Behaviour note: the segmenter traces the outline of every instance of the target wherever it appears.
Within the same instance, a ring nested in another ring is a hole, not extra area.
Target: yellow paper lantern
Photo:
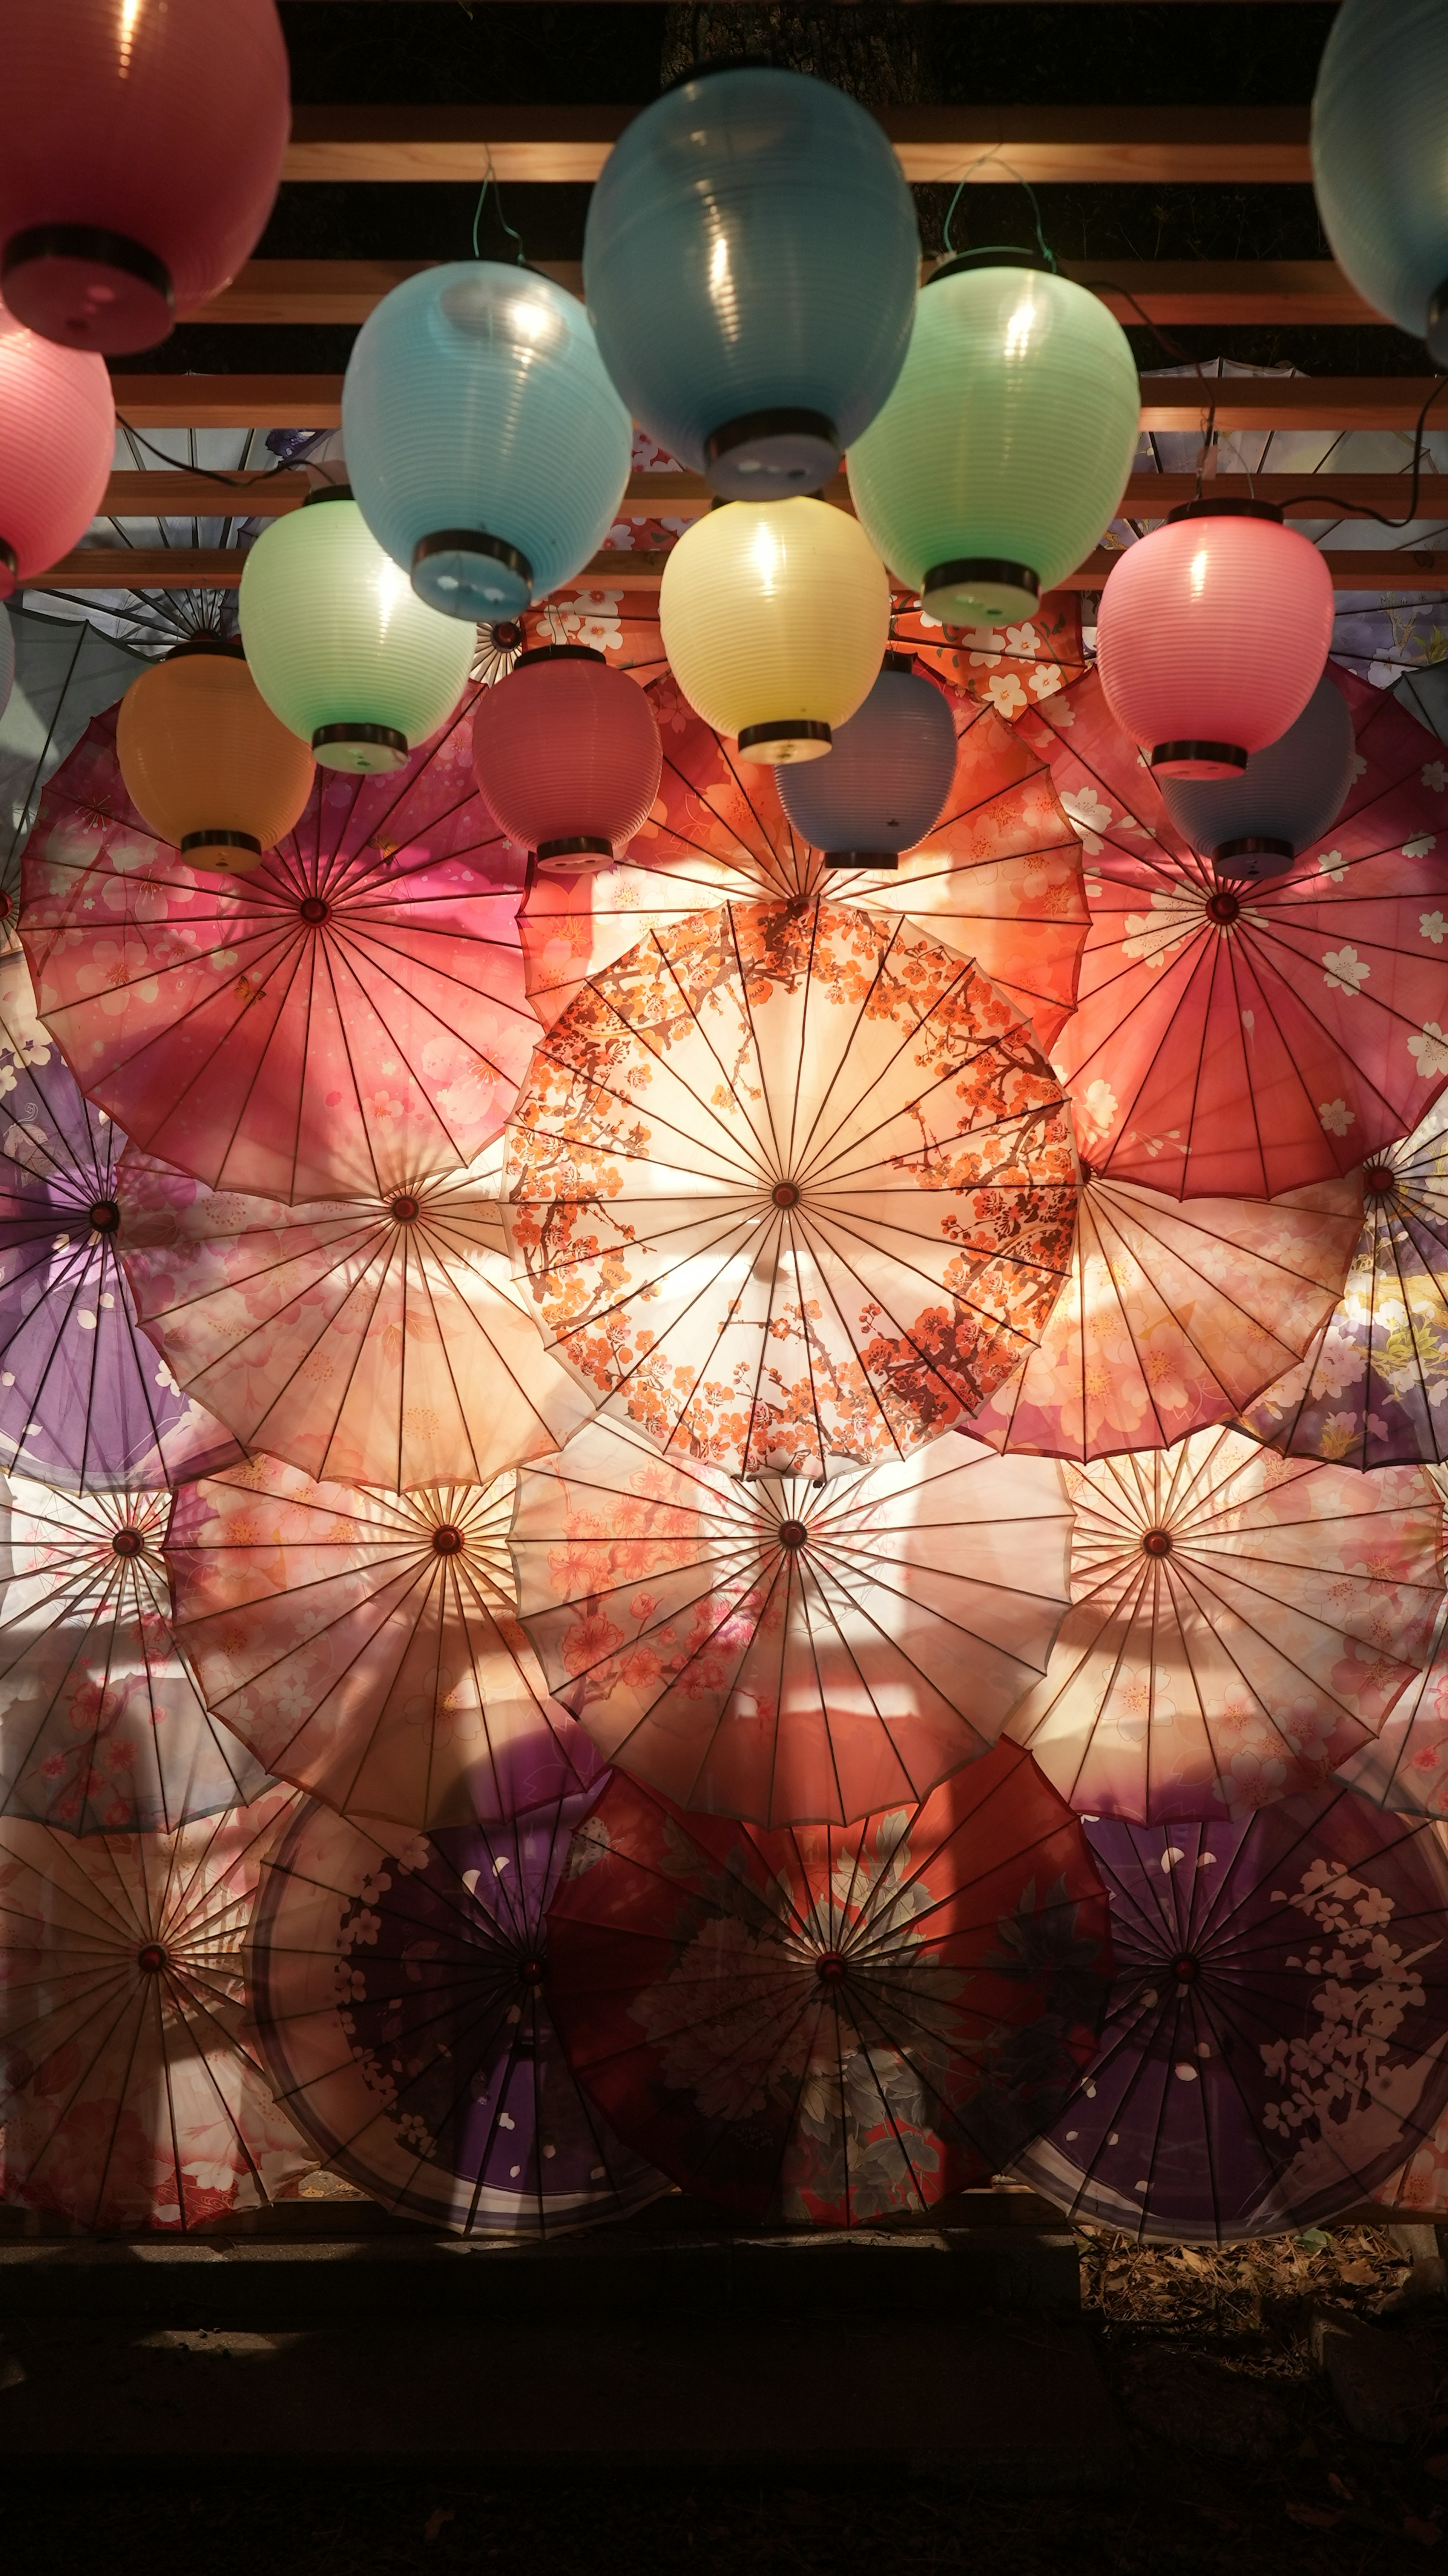
[[[872,690],[888,639],[890,600],[888,576],[856,520],[831,504],[804,496],[776,501],[720,504],[686,531],[666,561],[660,599],[660,626],[668,660],[689,704],[719,733],[736,737],[743,761],[772,765],[816,759],[830,752],[833,727],[847,722]]]
[[[132,684],[122,701],[117,730],[118,756],[127,791],[147,827],[199,866],[245,874],[296,824],[307,802],[316,770],[310,751],[271,713],[250,675],[241,646],[214,637],[187,640]]]

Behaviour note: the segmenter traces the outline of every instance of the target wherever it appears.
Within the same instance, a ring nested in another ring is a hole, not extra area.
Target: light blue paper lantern
[[[1312,164],[1319,216],[1337,262],[1367,302],[1406,332],[1425,340],[1436,366],[1448,366],[1448,0],[1343,0],[1324,48],[1312,110]]]
[[[1324,673],[1302,714],[1277,742],[1250,756],[1240,777],[1217,782],[1163,777],[1160,782],[1167,813],[1180,832],[1202,854],[1211,858],[1220,875],[1253,880],[1282,875],[1299,855],[1332,828],[1351,784],[1357,750],[1351,710],[1329,673]]]
[[[758,501],[816,489],[836,469],[842,449],[868,425],[888,397],[905,357],[915,302],[920,246],[910,194],[882,127],[857,103],[823,82],[784,69],[721,66],[691,75],[635,118],[612,151],[592,195],[584,243],[584,289],[604,362],[629,410],[657,442],[728,497]]]
[[[780,799],[794,832],[838,866],[894,867],[901,851],[911,849],[931,831],[948,801],[958,754],[951,710],[939,689],[916,673],[912,656],[890,652],[868,697],[850,720],[835,730],[829,757],[805,766],[781,768],[778,777]]]
[[[343,443],[351,486],[372,533],[431,607],[468,621],[494,622],[575,579],[605,538],[623,501],[631,460],[632,423],[602,364],[587,315],[578,300],[537,272],[490,262],[456,262],[411,278],[387,296],[362,326],[346,372],[342,406]]]

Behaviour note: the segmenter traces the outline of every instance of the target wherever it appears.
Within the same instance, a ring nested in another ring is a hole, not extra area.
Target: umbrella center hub
[[[524,1961],[521,1966],[521,1976],[524,1981],[535,1988],[542,1984],[544,1976],[544,1962],[535,1956]]]
[[[310,925],[319,925],[327,920],[329,913],[329,906],[321,896],[311,895],[303,899],[299,907],[300,919]]]
[[[124,1526],[114,1531],[110,1544],[113,1554],[120,1559],[132,1559],[141,1555],[144,1551],[145,1541],[143,1533],[133,1526]]]
[[[491,642],[494,649],[500,652],[514,652],[521,646],[523,639],[522,629],[516,622],[508,620],[494,622],[490,630]]]
[[[160,1974],[168,1965],[167,1953],[164,1947],[157,1943],[146,1943],[140,1947],[137,1953],[137,1961],[140,1968],[148,1974]]]
[[[793,1209],[799,1202],[801,1193],[797,1182],[784,1178],[775,1184],[771,1193],[773,1204],[783,1210]]]
[[[1369,1164],[1362,1175],[1365,1197],[1376,1198],[1387,1197],[1395,1188],[1395,1176],[1390,1168],[1381,1164]]]
[[[846,1972],[846,1962],[838,1951],[830,1951],[821,1954],[816,1963],[815,1977],[823,1985],[836,1985],[842,1980]]]
[[[1172,1974],[1178,1984],[1187,1985],[1196,1982],[1199,1974],[1199,1964],[1191,1954],[1182,1954],[1172,1962]]]
[[[1171,1534],[1164,1529],[1154,1528],[1144,1533],[1141,1543],[1143,1552],[1149,1556],[1158,1558],[1167,1556],[1172,1552],[1173,1542]]]
[[[99,1198],[89,1208],[88,1217],[91,1228],[102,1235],[117,1232],[120,1222],[120,1209],[115,1199]]]
[[[410,1194],[404,1193],[393,1198],[390,1203],[390,1214],[397,1223],[409,1223],[416,1219],[420,1212],[420,1203],[416,1197]]]
[[[439,1525],[432,1533],[432,1546],[435,1553],[443,1557],[454,1556],[462,1551],[464,1544],[463,1533],[453,1525]]]
[[[800,1520],[785,1520],[778,1525],[777,1536],[779,1544],[788,1551],[795,1552],[805,1546],[809,1534],[807,1525]]]
[[[1219,889],[1207,900],[1206,909],[1208,917],[1218,924],[1229,925],[1239,918],[1241,910],[1240,899],[1228,889]]]

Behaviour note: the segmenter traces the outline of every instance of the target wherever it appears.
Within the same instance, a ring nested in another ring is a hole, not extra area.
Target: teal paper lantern
[[[536,271],[486,262],[447,263],[407,281],[382,300],[358,335],[346,373],[342,404],[343,443],[353,490],[371,532],[432,608],[473,623],[508,617],[577,577],[604,540],[623,502],[631,461],[632,423],[604,368],[587,315],[579,301]]]
[[[657,442],[728,497],[760,501],[817,489],[886,400],[904,358],[916,295],[919,247],[913,204],[894,152],[875,118],[834,87],[794,72],[754,66],[722,66],[693,74],[635,117],[610,155],[591,198],[584,245],[584,287],[604,363],[629,410]]]
[[[1321,222],[1338,265],[1368,303],[1406,332],[1425,340],[1436,366],[1448,366],[1448,0],[1343,0],[1324,48],[1312,110],[1311,146],[1314,183]]]
[[[829,757],[805,766],[779,769],[780,800],[794,832],[836,866],[896,867],[900,851],[911,849],[933,829],[947,802],[955,772],[958,744],[951,710],[940,689],[917,672],[912,656],[890,651],[868,697],[847,722],[835,729]]]
[[[894,391],[872,425],[849,445],[849,481],[857,512],[874,548],[930,615],[954,625],[992,625],[1023,617],[1091,552],[1117,512],[1136,449],[1140,401],[1137,371],[1126,336],[1097,296],[1021,256],[1007,265],[995,254],[967,254],[938,268],[920,295],[908,354]]]
[[[1357,752],[1351,708],[1328,672],[1324,673],[1302,713],[1276,742],[1251,755],[1237,778],[1198,781],[1164,774],[1160,783],[1169,817],[1194,848],[1212,859],[1220,876],[1256,881],[1283,874],[1300,854],[1332,828],[1352,782]]]

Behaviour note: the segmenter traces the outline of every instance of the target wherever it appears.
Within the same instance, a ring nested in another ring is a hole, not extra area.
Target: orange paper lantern
[[[121,705],[116,744],[127,793],[147,826],[199,866],[240,874],[249,872],[297,823],[311,791],[315,768],[310,750],[271,713],[251,677],[240,645],[217,638],[192,638],[132,684]]]

